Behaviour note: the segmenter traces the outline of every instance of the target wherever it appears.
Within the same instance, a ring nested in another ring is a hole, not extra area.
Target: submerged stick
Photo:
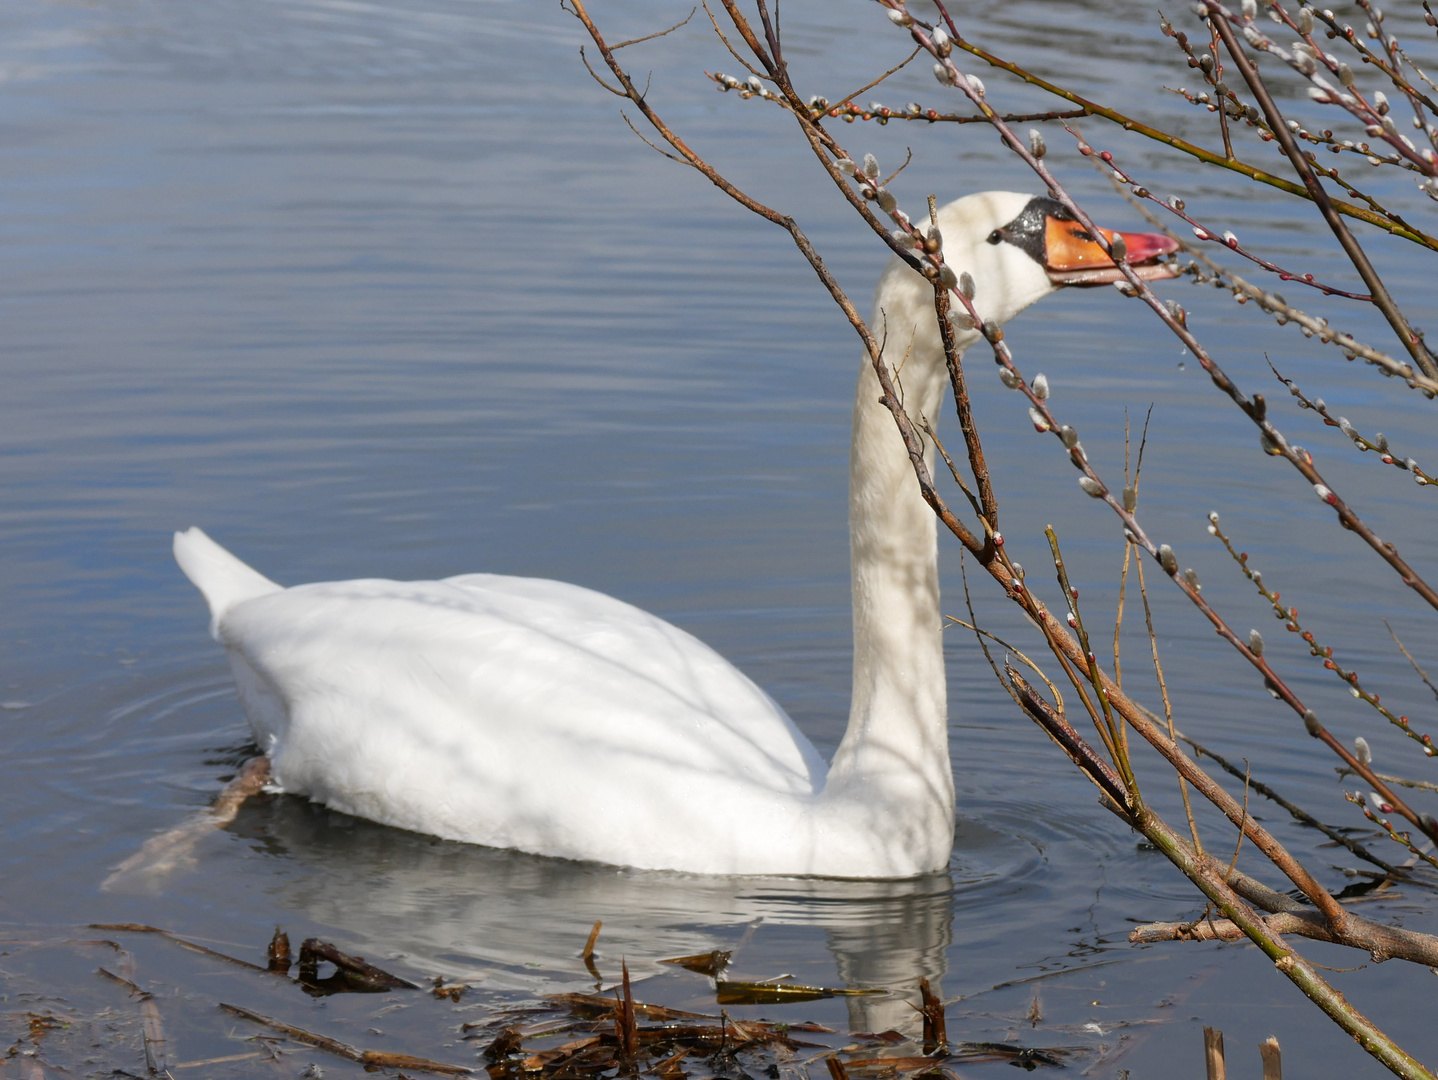
[[[444,1063],[405,1054],[358,1049],[340,1041],[294,1026],[242,1007],[221,1002],[218,1007],[234,1015],[279,1032],[293,1040],[325,1051],[372,1068],[412,1069],[446,1075],[469,1075],[475,1071],[467,1067]]]
[[[138,986],[129,978],[121,977],[100,966],[96,972],[125,988],[133,999],[138,1002],[141,1017],[142,1035],[147,1070],[152,1076],[167,1072],[166,1057],[166,1040],[160,1015],[152,995]],[[123,953],[121,960],[128,974],[133,974],[133,960],[128,953]]]
[[[257,972],[267,973],[273,970],[261,967],[182,938],[167,930],[143,924],[129,923],[122,923],[102,924],[88,924],[87,928],[115,932],[134,932],[155,934],[175,943],[188,950]]]
[[[118,864],[101,885],[101,891],[109,891],[129,879],[146,884],[184,864],[195,847],[202,839],[232,822],[247,799],[261,791],[270,780],[270,761],[262,755],[248,761],[208,808],[193,815],[182,824],[148,839],[137,852]]]

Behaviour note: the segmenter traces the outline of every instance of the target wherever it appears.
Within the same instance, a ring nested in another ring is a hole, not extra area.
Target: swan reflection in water
[[[376,960],[387,957],[428,976],[439,975],[497,991],[531,994],[594,990],[595,982],[580,957],[595,920],[604,922],[595,957],[609,987],[623,957],[636,981],[674,971],[659,960],[735,948],[731,978],[759,980],[799,969],[799,981],[839,988],[885,990],[884,994],[845,997],[851,1030],[876,1031],[915,1028],[918,979],[926,977],[940,994],[957,897],[981,891],[1016,870],[1013,837],[961,821],[959,866],[922,877],[889,881],[691,875],[568,861],[445,841],[373,824],[291,797],[253,799],[228,830],[280,864],[266,889],[279,914],[285,910],[332,929],[341,947]],[[762,919],[764,951],[742,949],[747,930]],[[813,962],[820,934],[835,966]]]

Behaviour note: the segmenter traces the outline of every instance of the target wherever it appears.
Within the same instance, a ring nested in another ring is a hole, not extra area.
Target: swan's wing
[[[474,575],[438,582],[359,581],[301,586],[236,604],[219,623],[257,734],[273,755],[276,778],[287,788],[372,819],[459,839],[604,860],[609,837],[618,851],[644,844],[643,836],[705,830],[739,803],[762,815],[767,800],[803,797],[822,787],[826,766],[782,710],[738,670],[692,636],[642,610],[590,590],[543,580]]]

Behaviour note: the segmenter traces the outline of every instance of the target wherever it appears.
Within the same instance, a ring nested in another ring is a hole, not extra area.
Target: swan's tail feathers
[[[218,640],[218,625],[224,614],[234,605],[249,599],[280,591],[283,587],[265,577],[216,543],[197,527],[175,533],[173,547],[175,558],[180,568],[206,599],[212,616],[211,632]]]

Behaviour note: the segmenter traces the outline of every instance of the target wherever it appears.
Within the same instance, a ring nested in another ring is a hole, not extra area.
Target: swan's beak
[[[1123,279],[1123,275],[1102,247],[1076,222],[1048,216],[1045,223],[1045,269],[1056,286],[1092,286],[1112,283]],[[1116,232],[1100,229],[1111,244],[1115,238],[1121,238],[1126,246],[1128,261],[1137,274],[1146,281],[1175,277],[1180,271],[1174,263],[1159,263],[1158,259],[1179,249],[1178,242],[1162,234]]]

